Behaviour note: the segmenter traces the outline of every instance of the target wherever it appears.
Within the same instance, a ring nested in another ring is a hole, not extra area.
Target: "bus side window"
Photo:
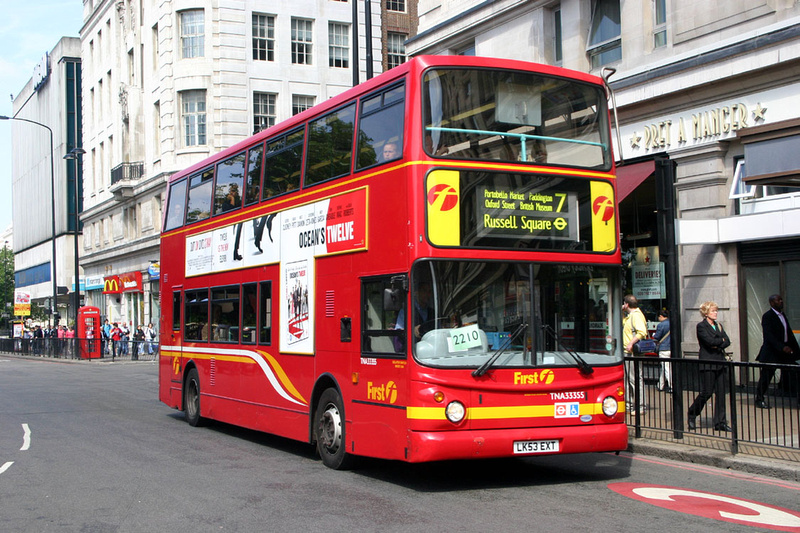
[[[181,322],[181,292],[176,290],[173,294],[173,306],[172,313],[173,311],[172,321],[172,331],[179,331]]]
[[[306,186],[345,175],[350,173],[352,157],[353,135],[355,124],[355,103],[334,112],[309,123],[308,136],[307,165],[304,182]]]
[[[267,199],[299,188],[302,169],[302,159],[305,134],[302,128],[266,142],[266,153],[264,163],[264,173],[262,199]]]
[[[186,190],[187,182],[185,179],[172,184],[169,191],[169,200],[167,210],[167,214],[164,231],[168,231],[182,226],[184,222],[186,199]]]
[[[242,303],[241,301],[242,315],[241,323],[242,329],[241,342],[244,344],[256,344],[258,307],[257,294],[257,283],[250,283],[242,286]]]
[[[240,297],[239,290],[239,286],[230,286],[212,289],[211,309],[212,323],[212,340],[220,342],[239,342]]]
[[[207,289],[185,291],[184,336],[184,340],[207,341],[209,337],[209,311],[208,307],[209,301]]]
[[[245,201],[245,205],[250,205],[259,201],[260,195],[262,167],[264,144],[262,143],[250,149],[248,153],[248,159],[246,180]]]
[[[404,294],[391,299],[386,297],[387,291],[392,292],[391,277],[365,280],[362,285],[363,314],[362,319],[362,353],[391,354],[405,353],[405,333],[402,328],[402,324],[398,324],[398,316],[405,305],[405,298]]]
[[[260,285],[259,312],[259,344],[264,345],[271,345],[271,340],[272,303],[271,281],[262,281]]]
[[[189,181],[189,189],[186,222],[188,224],[208,218],[211,213],[211,205],[213,181],[214,172],[212,168],[191,177]]]
[[[404,85],[399,85],[368,98],[362,100],[360,113],[356,169],[361,169],[380,163],[388,162],[402,157],[403,149],[404,107],[405,98]]]
[[[242,193],[244,176],[245,160],[245,151],[233,157],[226,160],[217,165],[215,193],[214,194],[214,213],[217,214],[237,209],[241,207],[242,203]]]

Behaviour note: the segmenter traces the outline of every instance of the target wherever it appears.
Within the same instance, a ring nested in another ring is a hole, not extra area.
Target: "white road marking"
[[[1,474],[7,470],[12,464],[13,466],[13,461],[9,461],[11,462],[7,462],[1,466],[0,467],[0,474]]]
[[[24,423],[22,425],[24,431],[23,444],[19,451],[25,451],[29,450],[31,443],[31,432],[28,424]]]

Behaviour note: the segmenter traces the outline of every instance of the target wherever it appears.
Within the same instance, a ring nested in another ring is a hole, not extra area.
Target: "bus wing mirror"
[[[394,289],[386,288],[384,291],[383,306],[385,311],[398,311],[403,308],[405,300],[405,292],[401,289]]]

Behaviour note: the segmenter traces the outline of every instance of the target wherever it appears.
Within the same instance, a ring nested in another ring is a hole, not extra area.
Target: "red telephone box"
[[[80,358],[97,358],[101,357],[101,346],[102,342],[100,309],[92,306],[84,306],[79,309],[78,314],[77,336],[79,340],[80,352]]]

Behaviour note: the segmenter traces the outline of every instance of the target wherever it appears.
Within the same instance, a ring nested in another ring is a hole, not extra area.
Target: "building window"
[[[182,58],[195,58],[204,56],[204,12],[201,8],[200,10],[188,10],[180,13],[180,30],[181,40]]]
[[[553,22],[554,26],[553,35],[553,46],[554,60],[557,65],[561,64],[563,60],[562,37],[561,10],[560,6],[553,10]]]
[[[462,46],[455,51],[455,55],[466,56],[475,56],[476,54],[475,46],[474,41],[469,43]]]
[[[405,0],[386,0],[386,9],[389,11],[402,12],[403,14],[406,10],[406,4]]]
[[[618,61],[622,60],[620,12],[620,0],[595,0],[587,51],[591,61],[591,68],[595,68]]]
[[[666,46],[667,33],[666,26],[666,0],[654,0],[654,48]]]
[[[315,100],[315,96],[293,95],[292,98],[292,115],[296,115],[314,106]]]
[[[754,196],[756,191],[756,186],[745,184],[744,179],[746,177],[745,162],[744,158],[737,158],[735,161],[735,170],[729,197],[730,199],[745,198],[750,198]]]
[[[291,49],[292,63],[309,65],[312,64],[312,21],[310,20],[292,18],[291,23]]]
[[[407,34],[389,32],[387,36],[387,69],[390,69],[406,62],[406,57],[405,42],[407,38]]]
[[[206,145],[206,94],[205,90],[190,90],[181,93],[182,122],[184,129],[184,146]]]
[[[331,22],[329,25],[329,67],[348,68],[349,64],[349,25],[340,23]]]
[[[253,48],[253,59],[261,61],[274,61],[274,16],[254,14],[252,20],[252,30],[253,36],[252,40]]]
[[[262,93],[255,92],[253,98],[254,120],[254,133],[264,130],[274,125],[276,120],[276,94]]]
[[[158,23],[152,27],[152,47],[153,55],[152,59],[153,70],[155,73],[158,69],[159,59],[159,36]]]

